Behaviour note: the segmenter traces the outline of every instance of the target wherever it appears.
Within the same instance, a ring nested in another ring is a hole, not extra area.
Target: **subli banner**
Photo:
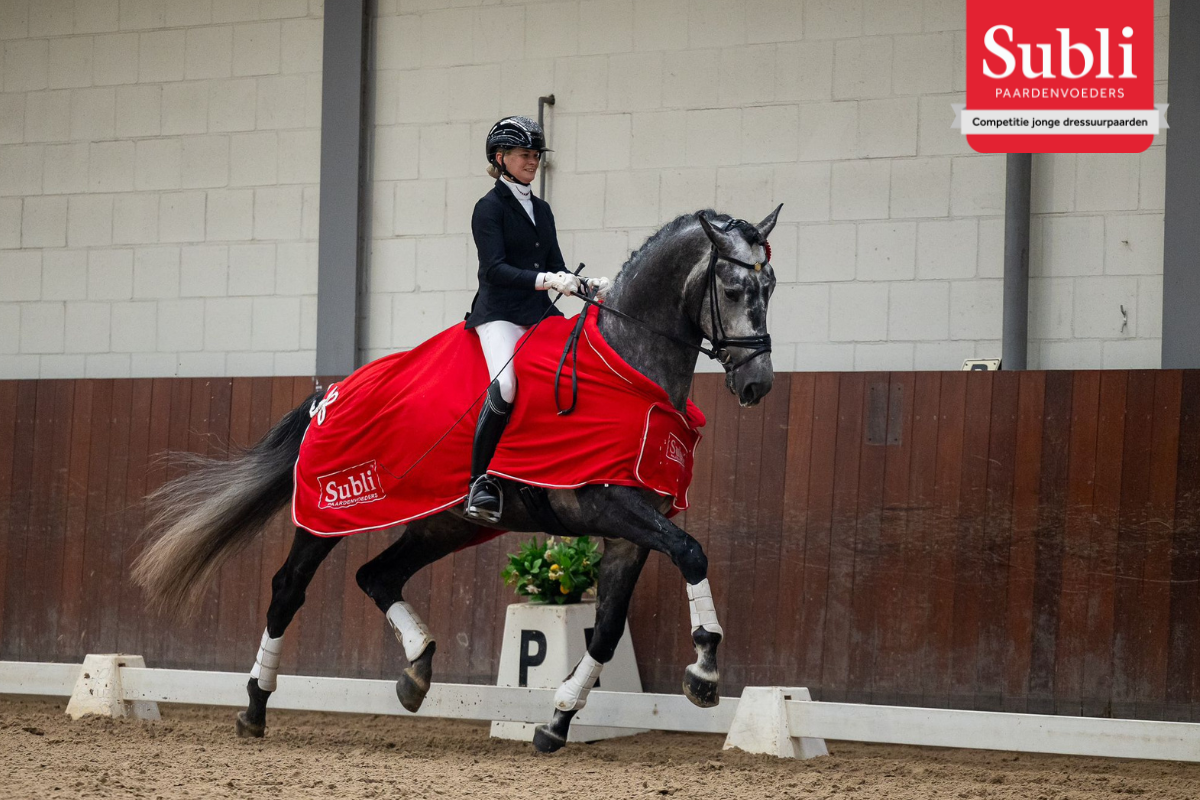
[[[1154,104],[1154,0],[967,0],[967,104],[955,104],[954,127],[960,129],[976,152],[1140,152],[1149,147],[1155,134],[1165,127],[1165,105]]]

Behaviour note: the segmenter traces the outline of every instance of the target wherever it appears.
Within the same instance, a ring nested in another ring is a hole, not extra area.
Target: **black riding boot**
[[[498,522],[502,513],[502,493],[498,481],[486,474],[490,462],[510,416],[512,405],[502,399],[497,382],[490,385],[478,419],[474,440],[472,456],[472,474],[466,506],[466,516],[490,523]]]

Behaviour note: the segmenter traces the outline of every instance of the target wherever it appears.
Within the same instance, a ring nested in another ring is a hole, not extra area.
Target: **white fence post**
[[[139,655],[101,654],[90,654],[85,657],[65,712],[74,719],[89,715],[158,720],[160,716],[157,703],[148,701],[126,701],[122,679],[122,667],[145,668],[144,659]]]
[[[812,699],[807,688],[765,687],[746,687],[743,691],[723,749],[738,749],[751,753],[764,753],[779,757],[808,759],[829,754],[824,739],[794,736],[790,729],[786,702]]]

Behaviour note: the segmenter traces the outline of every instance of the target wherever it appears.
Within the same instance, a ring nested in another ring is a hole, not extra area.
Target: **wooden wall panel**
[[[698,375],[692,395],[710,420],[697,456],[689,510],[676,520],[704,546],[727,640],[722,648],[723,692],[736,693],[743,684],[808,685],[819,699],[1188,720],[1200,717],[1200,373],[1172,371],[782,374],[762,406],[743,410],[716,375]],[[220,575],[192,619],[175,624],[147,612],[126,575],[138,551],[144,496],[187,468],[167,451],[188,451],[218,458],[253,444],[276,420],[311,394],[312,378],[0,381],[0,658],[77,661],[88,651],[141,652],[152,665],[247,671],[265,623],[271,578],[285,560],[294,533],[284,513]],[[350,536],[326,560],[285,640],[284,669],[313,674],[393,678],[403,659],[379,609],[357,589],[354,571],[396,539],[394,531]],[[515,536],[463,551],[418,573],[405,592],[440,640],[436,671],[440,680],[482,682],[494,679],[506,604],[514,597],[497,576]],[[691,653],[683,580],[668,559],[652,553],[636,592],[629,625],[647,690],[675,692]]]

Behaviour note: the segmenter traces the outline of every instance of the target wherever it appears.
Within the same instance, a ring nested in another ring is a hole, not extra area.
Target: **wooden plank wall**
[[[992,373],[798,373],[777,375],[773,392],[760,407],[742,410],[715,375],[697,376],[694,398],[710,417],[695,469],[691,508],[679,520],[704,546],[727,640],[722,650],[723,692],[735,693],[745,684],[805,685],[820,699],[1035,712],[1192,720],[1200,718],[1200,371]],[[221,457],[228,445],[247,446],[313,390],[311,378],[0,381],[0,659],[78,661],[88,652],[140,652],[152,666],[248,670],[262,630],[271,577],[285,557],[292,533],[283,514],[237,563],[226,568],[196,618],[176,624],[148,615],[126,577],[143,519],[139,500],[182,468],[161,453],[186,450]],[[297,673],[391,678],[403,657],[380,614],[355,585],[355,569],[395,540],[394,532],[351,536],[326,560],[285,640],[284,669]],[[513,599],[497,574],[516,537],[504,537],[446,559],[414,577],[407,595],[438,637],[437,678],[446,681],[488,682],[494,678],[505,606]],[[652,554],[636,592],[630,624],[646,689],[675,692],[691,653],[683,582],[669,560]]]

